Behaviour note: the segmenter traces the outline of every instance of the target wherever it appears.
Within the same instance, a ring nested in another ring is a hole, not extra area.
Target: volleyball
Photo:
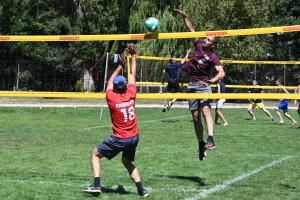
[[[146,19],[145,24],[146,27],[149,32],[156,32],[160,26],[160,22],[157,18],[153,17],[149,17],[151,18]]]

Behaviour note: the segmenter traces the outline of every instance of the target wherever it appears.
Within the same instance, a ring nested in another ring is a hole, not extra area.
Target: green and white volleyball
[[[155,32],[159,29],[160,25],[160,21],[156,18],[155,17],[151,17],[147,19],[146,18],[145,25],[146,27],[149,32]]]

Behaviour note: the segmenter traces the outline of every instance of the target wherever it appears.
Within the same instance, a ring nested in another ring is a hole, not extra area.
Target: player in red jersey
[[[121,152],[122,152],[122,160],[123,164],[130,174],[132,180],[136,183],[138,194],[143,197],[150,196],[143,187],[137,168],[131,163],[134,161],[136,148],[139,141],[139,135],[135,113],[136,91],[136,53],[132,44],[126,44],[126,51],[131,54],[131,71],[128,86],[125,77],[118,75],[126,63],[126,56],[123,54],[119,56],[119,64],[117,68],[111,76],[107,84],[106,97],[111,116],[113,134],[92,151],[91,156],[91,165],[94,177],[94,183],[90,186],[81,190],[84,192],[95,194],[99,194],[103,191],[100,182],[100,159],[104,157],[109,160],[113,158]]]

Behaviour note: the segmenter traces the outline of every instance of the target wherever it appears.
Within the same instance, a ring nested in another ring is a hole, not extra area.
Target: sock
[[[142,183],[141,181],[137,182],[136,183],[136,184],[138,191],[142,191],[143,190]]]
[[[213,140],[213,136],[209,135],[208,138],[209,139]]]
[[[95,177],[94,180],[94,186],[96,187],[100,187],[100,177]]]

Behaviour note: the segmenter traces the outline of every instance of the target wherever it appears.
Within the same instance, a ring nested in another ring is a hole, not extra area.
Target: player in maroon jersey
[[[197,37],[191,39],[194,46],[194,55],[187,63],[182,66],[182,68],[186,75],[190,77],[190,81],[187,88],[189,93],[212,93],[212,90],[210,84],[216,82],[217,82],[225,76],[224,70],[219,58],[214,51],[214,49],[218,43],[218,38],[208,35],[203,41]],[[194,129],[196,134],[199,145],[199,159],[202,160],[206,157],[206,149],[212,149],[216,148],[213,136],[214,136],[214,125],[210,110],[211,110],[212,99],[189,99],[189,109],[192,115],[194,125]],[[187,28],[190,32],[195,32],[193,25],[190,20],[186,13],[178,9],[174,9],[174,11],[182,16],[185,24]],[[210,72],[213,67],[218,72],[214,77],[210,78]],[[207,133],[208,135],[207,142],[204,142],[204,127],[206,127]],[[203,117],[205,125],[202,124],[202,119],[201,114]]]
[[[100,182],[100,159],[104,157],[109,160],[113,158],[121,152],[122,152],[122,160],[123,164],[128,171],[133,181],[136,183],[138,194],[143,197],[150,196],[143,187],[137,168],[131,163],[134,161],[136,148],[139,141],[139,135],[135,113],[136,93],[136,53],[132,44],[126,44],[126,51],[131,54],[131,67],[128,85],[124,76],[119,75],[126,62],[126,57],[123,53],[119,56],[118,67],[111,76],[107,84],[106,97],[111,116],[113,134],[92,151],[91,156],[91,165],[94,177],[94,183],[90,186],[81,190],[84,192],[95,194],[99,194],[103,191]]]

